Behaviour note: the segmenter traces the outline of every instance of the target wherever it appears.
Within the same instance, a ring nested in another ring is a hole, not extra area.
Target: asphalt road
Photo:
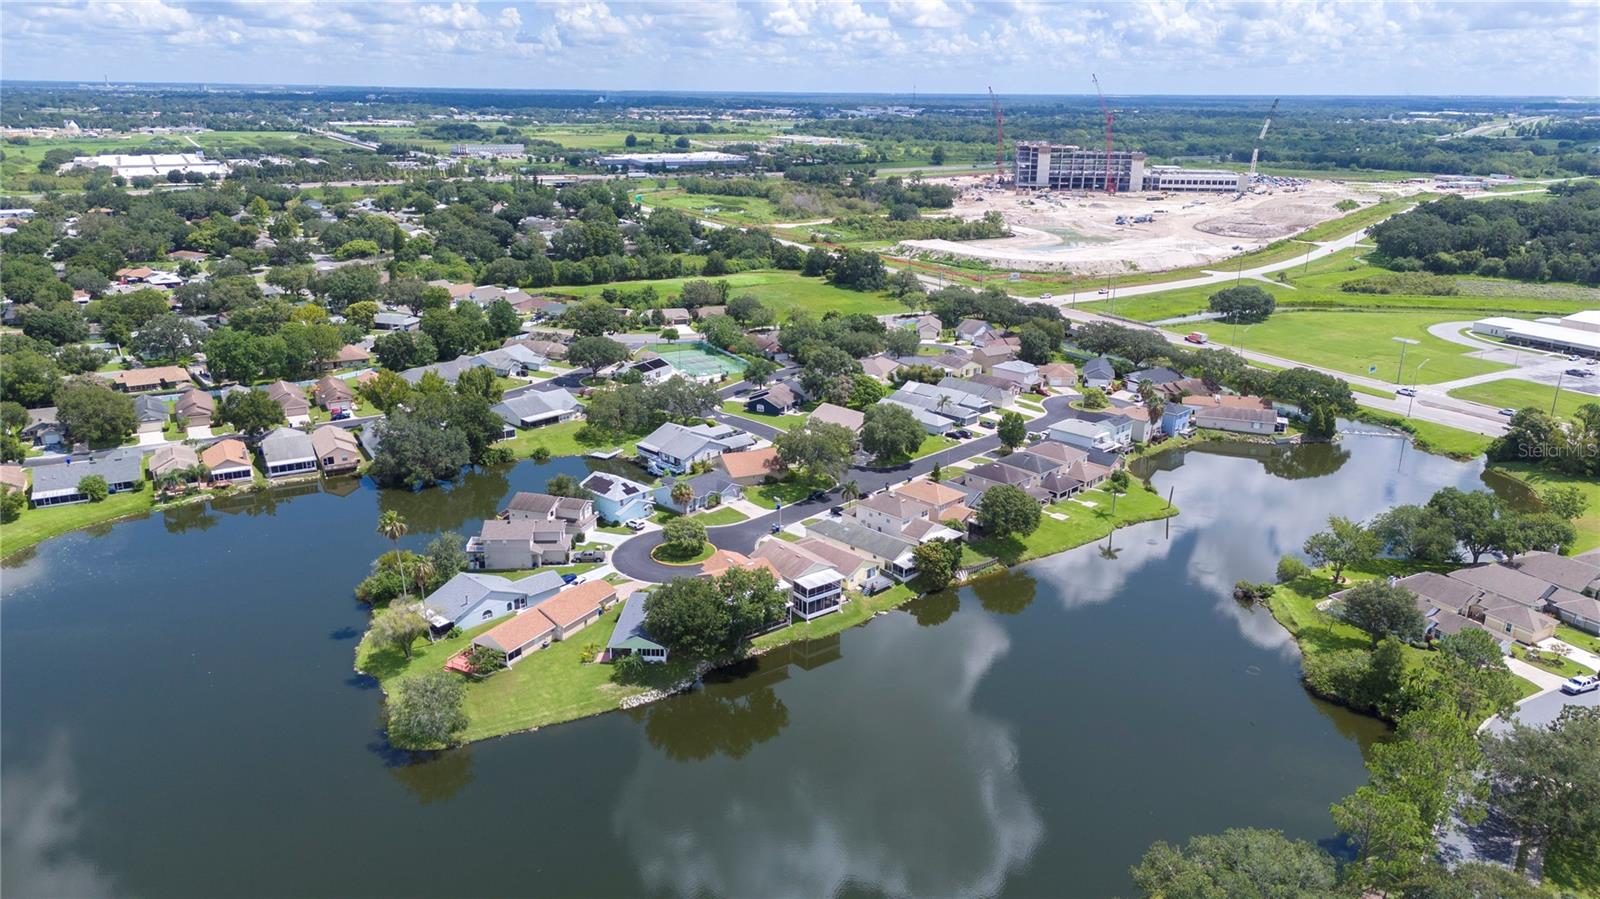
[[[864,496],[927,474],[936,464],[947,467],[959,461],[989,452],[999,447],[999,437],[990,433],[906,464],[886,469],[854,465],[845,478],[856,482]],[[771,532],[774,525],[785,525],[823,514],[839,501],[836,490],[822,500],[806,500],[740,523],[706,529],[709,541],[717,547],[747,554],[753,551],[758,540]],[[629,539],[614,550],[611,559],[613,565],[621,573],[637,580],[660,583],[679,577],[699,575],[700,566],[666,566],[652,560],[649,552],[662,542],[661,532],[653,531]],[[1046,415],[1029,421],[1029,430],[1042,430],[1069,416],[1068,397],[1050,397],[1045,400]],[[755,430],[761,426],[741,419],[732,423]]]

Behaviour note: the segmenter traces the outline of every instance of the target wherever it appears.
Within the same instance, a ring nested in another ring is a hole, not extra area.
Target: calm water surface
[[[1171,453],[1149,464],[1157,487],[1175,492],[1182,514],[913,605],[831,639],[788,649],[718,676],[703,691],[640,709],[473,745],[419,763],[384,747],[376,687],[352,671],[352,653],[367,618],[349,592],[388,543],[372,531],[379,510],[402,511],[418,547],[439,530],[472,530],[513,492],[586,467],[577,458],[474,475],[449,491],[395,494],[355,482],[181,510],[51,541],[0,574],[0,820],[5,895],[293,896],[630,895],[762,897],[1003,895],[1096,897],[1132,892],[1126,872],[1150,843],[1247,824],[1332,843],[1327,805],[1363,781],[1362,750],[1381,728],[1304,694],[1293,644],[1269,616],[1229,598],[1235,579],[1262,579],[1332,513],[1364,518],[1447,485],[1480,487],[1481,467],[1416,453],[1397,440],[1364,437],[1331,448],[1234,447]]]

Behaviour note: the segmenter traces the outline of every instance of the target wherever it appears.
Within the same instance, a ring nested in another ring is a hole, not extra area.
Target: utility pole
[[[1418,365],[1416,371],[1412,386],[1412,393],[1408,400],[1408,408],[1405,418],[1410,419],[1416,396],[1417,386],[1420,380],[1420,373],[1422,369],[1432,358],[1428,358]]]
[[[1403,385],[1403,366],[1407,347],[1411,345],[1416,345],[1420,343],[1418,340],[1400,337],[1395,337],[1391,338],[1402,345],[1395,383],[1398,385]]]
[[[1562,384],[1564,380],[1565,370],[1558,375],[1558,380],[1553,394],[1550,413],[1553,417],[1556,413],[1556,409]]]

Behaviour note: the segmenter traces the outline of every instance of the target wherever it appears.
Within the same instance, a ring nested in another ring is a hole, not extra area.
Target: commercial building
[[[1103,190],[1107,179],[1108,155],[1104,150],[1038,141],[1023,141],[1016,144],[1014,171],[1016,187],[1090,191]],[[1109,166],[1117,192],[1157,191],[1189,191],[1238,192],[1247,189],[1248,177],[1245,173],[1215,170],[1193,170],[1167,165],[1145,166],[1146,154],[1138,151],[1114,150],[1109,154]]]
[[[76,157],[70,162],[63,164],[58,171],[63,172],[79,169],[108,168],[116,175],[126,178],[143,177],[165,178],[172,170],[186,175],[193,173],[218,177],[225,176],[230,171],[226,162],[206,159],[203,153],[187,154],[151,154],[139,155],[109,154]]]
[[[509,157],[519,157],[525,155],[525,146],[520,143],[510,143],[506,144],[459,144],[453,145],[450,152],[452,156],[468,156],[482,158]]]
[[[1600,310],[1587,310],[1559,318],[1546,318],[1533,321],[1500,316],[1477,320],[1472,327],[1473,332],[1517,344],[1578,354],[1600,357]]]
[[[683,153],[627,153],[602,155],[595,158],[598,165],[619,170],[668,170],[742,164],[747,161],[746,155],[709,151],[696,151]]]

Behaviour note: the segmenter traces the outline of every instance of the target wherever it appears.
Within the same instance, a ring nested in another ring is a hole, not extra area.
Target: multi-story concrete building
[[[1107,155],[1103,150],[1038,141],[1021,141],[1016,145],[1014,174],[1016,187],[1092,191],[1103,190],[1106,183]],[[1138,151],[1114,150],[1109,157],[1112,179],[1117,192],[1158,191],[1200,191],[1233,192],[1246,190],[1249,177],[1243,173],[1217,170],[1196,170],[1167,165],[1145,166],[1146,154]]]

